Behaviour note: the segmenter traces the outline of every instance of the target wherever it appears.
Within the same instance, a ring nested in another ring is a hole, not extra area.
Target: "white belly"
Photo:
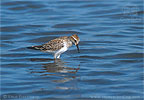
[[[64,47],[57,51],[57,53],[61,54],[62,53],[66,51],[67,51],[67,47],[65,45]]]

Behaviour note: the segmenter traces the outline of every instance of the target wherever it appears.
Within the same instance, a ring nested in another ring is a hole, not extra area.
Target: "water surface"
[[[142,19],[144,12],[142,8],[142,0],[42,0],[2,0],[1,3],[1,100],[9,99],[16,100],[14,99],[25,100],[39,100],[51,98],[61,98],[66,99],[70,98],[79,99],[87,98],[112,100],[142,100],[143,90],[143,24]],[[61,59],[54,61],[53,59],[53,55],[50,54],[28,49],[26,47],[34,45],[39,45],[45,43],[50,40],[60,36],[69,36],[76,33],[80,38],[80,53],[77,53],[75,46],[71,47],[68,51],[61,55]]]

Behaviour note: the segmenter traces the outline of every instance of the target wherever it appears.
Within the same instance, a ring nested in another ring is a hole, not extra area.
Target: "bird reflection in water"
[[[76,78],[77,77],[76,74],[80,68],[80,65],[77,66],[77,68],[71,67],[67,67],[67,62],[63,62],[62,60],[58,59],[57,59],[52,62],[54,63],[44,63],[40,65],[42,65],[42,69],[39,70],[41,71],[36,71],[36,69],[30,69],[34,71],[31,71],[31,73],[39,73],[41,77],[42,76],[57,76],[58,78],[58,80],[56,77],[56,80],[52,80],[53,82],[60,83],[64,83],[72,80]],[[36,58],[32,58],[31,61],[42,61],[40,62],[48,61],[52,61],[52,59]],[[62,78],[59,79],[59,77],[60,77]]]

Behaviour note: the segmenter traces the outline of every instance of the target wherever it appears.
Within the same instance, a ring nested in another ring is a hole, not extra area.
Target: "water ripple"
[[[42,0],[2,0],[1,5],[1,55],[1,99],[25,99],[32,100],[56,98],[69,99],[82,99],[87,98],[108,99],[112,96],[113,100],[120,99],[124,99],[128,96],[137,100],[142,99],[143,87],[143,46],[143,26],[142,17],[144,13],[143,8],[142,1],[136,0],[127,1],[117,0],[106,1],[94,0]],[[68,51],[61,55],[61,60],[54,60],[52,54],[46,53],[39,51],[26,49],[27,47],[46,43],[50,40],[62,36],[69,36],[73,34],[78,34],[80,41],[79,45],[80,49],[80,53],[77,53],[75,45],[68,49]]]

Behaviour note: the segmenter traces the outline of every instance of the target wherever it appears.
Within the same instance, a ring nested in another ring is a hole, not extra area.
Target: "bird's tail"
[[[42,46],[41,45],[39,46],[35,46],[27,47],[28,49],[41,50],[42,50]]]

